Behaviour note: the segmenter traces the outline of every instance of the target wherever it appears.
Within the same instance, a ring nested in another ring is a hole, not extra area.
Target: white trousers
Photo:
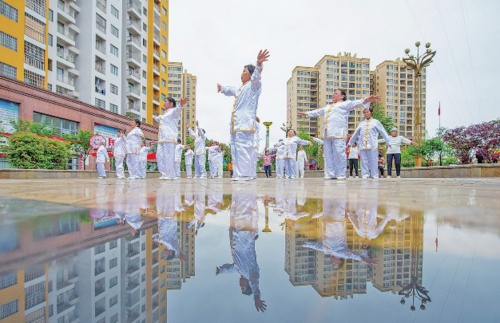
[[[347,163],[346,148],[346,144],[345,139],[324,139],[324,148],[325,170],[325,177],[335,178],[340,177],[346,177]]]
[[[122,156],[115,156],[115,164],[116,174],[117,178],[123,178],[125,177],[124,172],[124,164],[123,166],[124,157]]]
[[[175,161],[175,176],[176,178],[180,178],[181,176],[181,161]]]
[[[298,169],[298,174],[300,178],[304,178],[305,172],[305,163],[302,161],[298,162],[297,161]]]
[[[158,169],[163,177],[166,177],[172,179],[175,177],[175,144],[168,142],[166,143],[159,143],[158,145],[156,158],[157,158]]]
[[[104,165],[104,163],[97,163],[97,167],[98,177],[106,177],[106,173]]]
[[[294,159],[290,158],[285,158],[284,160],[285,172],[286,178],[290,178],[293,179],[297,178],[297,167],[296,163],[297,163]]]
[[[198,178],[206,178],[207,176],[205,166],[206,161],[206,157],[203,153],[203,155],[199,155],[195,156],[195,177]]]
[[[185,164],[186,170],[186,176],[189,178],[193,177],[192,176],[192,164]]]
[[[222,161],[218,161],[218,176],[219,178],[223,178],[223,161],[221,160]]]
[[[147,159],[146,161],[139,161],[140,175],[141,178],[146,178],[147,163]]]
[[[282,159],[276,159],[276,178],[283,178],[284,176],[284,160]]]
[[[140,178],[141,176],[139,160],[139,155],[137,154],[128,154],[126,158],[127,167],[129,172],[129,177],[136,178]]]
[[[362,178],[367,178],[371,177],[375,178],[379,178],[378,161],[378,150],[376,149],[374,150],[360,150],[361,164],[361,174]]]
[[[256,164],[255,150],[252,145],[253,139],[254,134],[250,132],[237,132],[231,135],[231,150],[233,165],[233,178],[252,178],[256,175],[256,171],[255,162]]]
[[[217,177],[218,167],[218,162],[216,161],[209,161],[209,165],[210,175],[211,178],[215,178]]]

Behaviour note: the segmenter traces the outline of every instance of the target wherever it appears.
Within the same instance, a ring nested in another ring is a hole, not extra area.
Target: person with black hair
[[[182,152],[185,148],[180,139],[177,140],[177,144],[175,147],[175,179],[180,179],[181,177],[181,166]]]
[[[242,85],[237,89],[236,87],[224,86],[217,84],[217,92],[229,96],[234,96],[235,100],[234,102],[230,125],[231,141],[231,151],[233,166],[233,175],[232,180],[237,181],[241,180],[245,181],[254,179],[255,171],[254,167],[255,163],[254,135],[256,130],[256,116],[259,97],[261,93],[261,73],[263,68],[263,64],[270,56],[268,50],[262,50],[258,52],[257,61],[257,68],[253,65],[246,65],[243,70],[241,77]]]
[[[209,169],[210,173],[210,178],[213,179],[217,178],[218,166],[219,155],[220,147],[219,147],[217,142],[216,141],[212,141],[211,145],[212,146],[204,148],[208,151]]]
[[[195,167],[195,178],[207,178],[207,175],[205,167],[206,161],[205,140],[206,140],[205,134],[205,130],[199,127],[198,121],[196,121],[197,132],[193,131],[188,124],[186,125],[188,130],[189,135],[194,139]]]
[[[254,189],[253,193],[234,192],[230,212],[230,221],[229,234],[232,257],[232,262],[216,267],[216,275],[222,274],[235,273],[240,275],[239,283],[241,290],[244,295],[254,295],[254,302],[256,310],[264,312],[267,306],[264,300],[261,300],[261,295],[259,286],[260,270],[257,259],[255,244],[259,232],[258,227],[258,213],[257,200]]]
[[[141,146],[142,139],[144,138],[144,135],[141,129],[140,130],[141,120],[136,119],[131,122],[133,129],[128,133],[127,138],[126,147],[127,145],[127,153],[126,162],[129,173],[128,179],[130,180],[141,179],[141,172],[140,168],[139,157]]]
[[[347,99],[346,92],[341,89],[337,89],[332,96],[332,103],[323,108],[318,109],[306,112],[297,112],[301,116],[311,117],[324,116],[324,156],[325,162],[324,179],[340,179],[342,180],[346,178],[347,165],[346,150],[346,141],[348,133],[347,126],[348,117],[351,111],[362,106],[366,108],[373,102],[380,100],[380,96],[374,95],[369,96],[363,99],[351,101]]]
[[[126,155],[126,140],[125,131],[121,128],[117,134],[117,137],[115,141],[114,146],[113,154],[115,159],[115,163],[116,175],[118,179],[125,179],[123,162]]]
[[[175,167],[175,146],[177,142],[178,134],[178,127],[179,119],[181,115],[182,109],[185,106],[189,99],[186,97],[181,99],[180,103],[176,103],[175,98],[167,97],[164,102],[164,112],[162,115],[154,116],[154,120],[159,123],[158,143],[156,155],[158,168],[161,174],[160,179],[170,180],[176,178]]]
[[[365,120],[360,123],[351,138],[348,145],[351,146],[355,143],[357,143],[360,151],[361,163],[361,172],[362,178],[372,178],[376,179],[379,178],[378,161],[378,157],[379,153],[378,148],[378,138],[379,133],[388,144],[390,139],[382,124],[377,120],[372,118],[373,112],[373,107],[363,109]],[[392,147],[389,143],[387,147]]]

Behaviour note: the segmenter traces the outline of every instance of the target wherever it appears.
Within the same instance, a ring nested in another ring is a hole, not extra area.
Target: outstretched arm
[[[261,88],[261,73],[263,69],[263,63],[268,60],[268,59],[270,55],[268,49],[263,49],[265,50],[260,50],[257,57],[257,65],[252,75],[251,80],[252,88],[255,92]]]
[[[237,87],[225,86],[220,85],[222,84],[217,84],[217,92],[220,93],[221,93],[227,96],[235,96],[237,91],[236,88]]]

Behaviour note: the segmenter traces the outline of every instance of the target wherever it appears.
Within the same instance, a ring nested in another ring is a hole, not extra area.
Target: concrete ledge
[[[494,177],[500,177],[500,164],[473,164],[471,165],[441,166],[429,167],[405,168],[401,169],[401,177],[408,178],[471,178]],[[87,179],[97,179],[97,171],[82,171],[60,170],[34,170],[12,169],[2,169],[0,172],[0,179]],[[324,176],[322,171],[306,171],[305,178],[321,178]],[[147,172],[147,178],[156,178],[160,177],[160,172]],[[107,178],[116,179],[116,172],[107,171]],[[264,178],[266,177],[264,172],[257,172],[258,178]],[[224,172],[224,178],[230,178],[229,172]],[[273,170],[272,174],[273,178],[277,175]],[[185,172],[182,172],[181,177],[185,178]],[[393,176],[396,170],[393,167]],[[128,177],[128,173],[124,174]]]

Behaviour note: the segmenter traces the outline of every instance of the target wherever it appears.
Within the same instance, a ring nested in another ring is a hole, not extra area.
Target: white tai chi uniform
[[[281,142],[277,144],[276,161],[276,178],[280,178],[278,179],[284,178],[284,162],[285,150],[285,146],[283,142]]]
[[[139,159],[141,174],[141,178],[146,178],[147,162],[147,156],[150,149],[149,147],[145,146],[143,148],[142,146],[139,155]]]
[[[287,137],[284,141],[284,158],[286,178],[293,179],[297,178],[297,168],[296,164],[297,146],[298,144],[305,145],[309,144],[310,142],[306,140],[303,140],[296,136],[292,137]]]
[[[175,179],[175,147],[178,137],[178,128],[179,119],[182,111],[182,107],[178,102],[176,107],[167,109],[162,115],[153,117],[155,121],[159,122],[159,127],[157,151],[156,155],[158,168],[162,176],[159,178],[168,179]]]
[[[190,149],[184,153],[185,158],[186,176],[188,178],[192,178],[192,168],[194,152]]]
[[[261,140],[259,132],[260,130],[260,123],[256,121],[255,124],[254,142],[253,146],[255,151],[255,156],[259,155],[258,154],[260,143]],[[254,165],[253,169],[254,173],[254,178],[257,178],[257,158],[254,158]]]
[[[372,119],[362,121],[358,126],[355,132],[349,142],[349,146],[357,142],[360,152],[362,178],[379,178],[378,163],[378,135],[380,134],[387,143],[391,140],[383,126],[378,120],[371,118]]]
[[[224,155],[224,151],[220,151],[218,157],[218,176],[219,178],[223,178],[223,171]]]
[[[299,150],[297,154],[298,176],[299,174],[300,178],[304,178],[305,170],[305,164],[306,164],[308,160],[305,150]]]
[[[115,143],[113,153],[115,160],[116,175],[118,179],[123,179],[125,178],[124,171],[124,167],[123,162],[126,155],[126,138],[124,134],[122,134],[120,138],[119,136],[115,141]]]
[[[141,142],[144,135],[139,127],[136,127],[130,131],[128,135],[126,144],[127,148],[127,155],[126,160],[127,166],[129,173],[129,179],[139,179],[141,176],[139,161],[139,154],[141,146]]]
[[[205,166],[206,159],[205,142],[206,137],[203,131],[198,127],[197,129],[198,133],[196,133],[190,128],[187,129],[191,137],[195,139],[195,151],[194,149],[195,157],[195,178],[206,178],[207,176]]]
[[[255,150],[253,146],[256,120],[255,119],[258,106],[258,100],[261,93],[261,76],[262,66],[256,66],[250,81],[244,84],[238,89],[235,87],[221,86],[221,93],[227,96],[234,96],[235,100],[233,107],[230,124],[231,138],[231,151],[233,167],[233,180],[249,180],[254,178],[255,170],[254,166],[256,161]]]
[[[348,116],[352,110],[362,107],[369,107],[369,103],[363,104],[364,99],[352,101],[340,101],[332,105],[327,105],[326,107],[307,112],[306,113],[308,117],[324,116],[324,144],[325,172],[325,178],[345,178],[347,166],[346,155],[346,141],[348,132],[347,127]]]
[[[227,263],[219,267],[221,274],[236,273],[245,278],[253,294],[255,300],[260,300],[260,291],[259,287],[260,269],[257,260],[255,245],[255,240],[258,233],[258,211],[255,193],[246,193],[234,192],[232,198],[232,203],[230,213],[230,223],[229,234],[232,257],[232,263]]]
[[[217,177],[218,166],[219,154],[219,146],[212,146],[205,148],[208,152],[209,167],[210,173],[210,178],[212,178],[212,179]]]
[[[185,146],[181,144],[177,144],[175,147],[175,178],[178,179],[181,177],[181,166],[182,152],[185,148]]]
[[[107,150],[105,146],[101,145],[98,149],[98,150],[96,154],[96,161],[97,167],[98,177],[106,177],[106,173],[104,163],[109,162],[109,156]]]

